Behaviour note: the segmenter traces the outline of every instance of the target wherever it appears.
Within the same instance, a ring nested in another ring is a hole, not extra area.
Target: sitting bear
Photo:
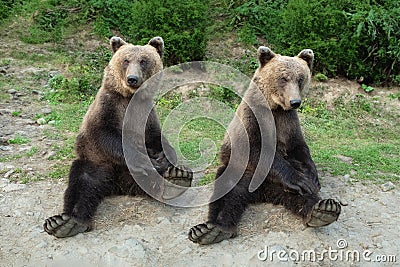
[[[318,178],[317,171],[302,133],[296,110],[301,104],[301,92],[308,89],[311,76],[311,72],[314,56],[313,51],[309,49],[302,50],[296,57],[289,57],[276,54],[267,47],[261,46],[258,50],[258,56],[259,66],[252,80],[253,85],[258,87],[261,98],[265,98],[272,114],[276,129],[276,148],[271,167],[261,185],[250,193],[249,189],[260,155],[262,137],[260,131],[260,127],[273,127],[269,125],[259,125],[253,112],[245,100],[253,98],[255,103],[260,103],[260,97],[255,97],[250,85],[236,113],[242,122],[248,137],[250,149],[248,163],[238,183],[225,195],[209,204],[208,221],[191,228],[188,234],[189,239],[195,243],[204,244],[216,243],[236,236],[238,224],[245,209],[250,203],[265,202],[282,205],[303,218],[305,225],[312,227],[325,226],[337,220],[341,210],[340,204],[332,199],[323,199],[319,196],[320,184]],[[239,135],[237,130],[233,130],[230,137],[226,135],[220,151],[220,166],[217,171],[216,182],[227,169],[231,155],[231,138]],[[223,190],[221,183],[214,183],[214,196]]]
[[[104,197],[118,194],[145,195],[144,191],[140,188],[131,175],[125,161],[122,142],[123,119],[128,105],[135,91],[149,78],[163,69],[162,58],[164,47],[163,39],[159,37],[152,38],[147,45],[141,46],[129,44],[118,37],[111,37],[110,42],[113,55],[108,65],[105,69],[102,85],[85,116],[75,143],[75,150],[78,158],[73,161],[70,171],[68,186],[64,195],[64,208],[62,214],[53,216],[45,220],[44,230],[48,233],[57,237],[68,237],[90,230],[93,226],[93,217],[98,206]],[[145,133],[146,151],[153,165],[159,174],[181,186],[190,186],[193,175],[191,171],[184,167],[175,167],[164,154],[162,137],[160,125],[154,110],[152,110],[147,121]]]

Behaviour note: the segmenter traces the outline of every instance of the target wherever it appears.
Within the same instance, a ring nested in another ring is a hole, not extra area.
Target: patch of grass
[[[51,170],[48,174],[48,177],[52,179],[58,179],[67,178],[69,172],[70,166],[66,164],[67,165],[56,165],[52,166]]]
[[[22,144],[26,144],[32,141],[30,139],[19,134],[16,134],[14,137],[14,138],[8,140],[8,143],[11,144],[16,144],[20,145]]]
[[[400,171],[400,142],[398,133],[400,132],[400,123],[394,123],[389,127],[385,124],[376,124],[374,118],[378,116],[379,109],[372,105],[370,99],[363,96],[357,95],[355,98],[344,101],[344,97],[338,97],[334,103],[334,107],[329,110],[323,101],[305,102],[301,110],[300,118],[301,117],[303,129],[314,160],[320,169],[326,170],[335,175],[343,175],[352,173],[351,175],[353,179],[358,180],[368,179],[374,181],[394,181],[399,179]],[[351,162],[346,162],[337,158],[340,155],[352,158]]]
[[[19,117],[22,113],[22,112],[20,109],[19,111],[15,111],[11,112],[11,115],[15,117]]]
[[[59,145],[55,145],[53,148],[54,151],[56,151],[56,154],[54,158],[52,159],[57,159],[61,160],[66,159],[72,159],[75,157],[74,148],[75,138],[73,137],[66,139],[61,146]]]
[[[30,149],[27,153],[26,151],[26,155],[27,157],[31,157],[33,156],[39,151],[38,147],[35,146],[31,148]]]

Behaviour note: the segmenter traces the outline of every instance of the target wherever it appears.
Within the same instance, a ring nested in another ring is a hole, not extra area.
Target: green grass
[[[18,145],[30,143],[31,141],[30,139],[19,134],[16,134],[14,137],[14,138],[8,140],[8,143],[11,144],[16,144]]]
[[[31,148],[30,149],[27,153],[26,151],[26,155],[27,157],[31,157],[33,156],[39,151],[38,147],[35,146]]]
[[[383,123],[376,125],[375,118],[387,119],[390,120],[390,114],[381,114],[379,106],[375,107],[368,98],[362,97],[358,97],[344,102],[339,98],[332,110],[328,110],[325,103],[321,101],[305,102],[302,108],[302,112],[301,116],[303,129],[314,160],[319,168],[329,172],[333,175],[343,175],[352,173],[351,177],[356,180],[370,180],[378,182],[389,181],[398,181],[400,178],[400,141],[399,137],[400,125],[398,122],[390,125]],[[346,162],[339,159],[340,155],[352,158],[351,162]]]

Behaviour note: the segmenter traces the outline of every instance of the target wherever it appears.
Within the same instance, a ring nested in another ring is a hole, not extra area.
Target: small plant
[[[10,113],[12,114],[11,115],[15,117],[19,117],[22,113],[22,111],[14,111]]]
[[[368,86],[364,84],[363,85],[362,83],[361,88],[367,93],[374,91],[374,88],[370,86]]]
[[[27,157],[31,157],[38,152],[39,148],[38,150],[38,147],[35,147],[35,146],[31,148],[26,154]]]
[[[387,96],[391,99],[396,99],[400,100],[400,93],[397,93],[395,94],[392,93]]]
[[[329,79],[328,78],[325,74],[321,73],[317,73],[314,77],[315,80],[321,82],[325,82]]]
[[[22,144],[26,144],[30,142],[31,140],[28,138],[21,136],[23,135],[17,134],[16,134],[14,138],[9,140],[8,141],[9,144],[18,144],[18,145]]]

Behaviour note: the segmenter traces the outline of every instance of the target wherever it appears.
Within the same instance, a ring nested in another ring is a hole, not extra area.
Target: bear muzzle
[[[129,86],[137,88],[138,87],[141,85],[141,80],[138,76],[134,75],[129,75],[127,78],[127,83]]]
[[[301,100],[299,99],[292,99],[294,100],[290,100],[290,105],[291,109],[295,109],[299,108],[301,104]]]

